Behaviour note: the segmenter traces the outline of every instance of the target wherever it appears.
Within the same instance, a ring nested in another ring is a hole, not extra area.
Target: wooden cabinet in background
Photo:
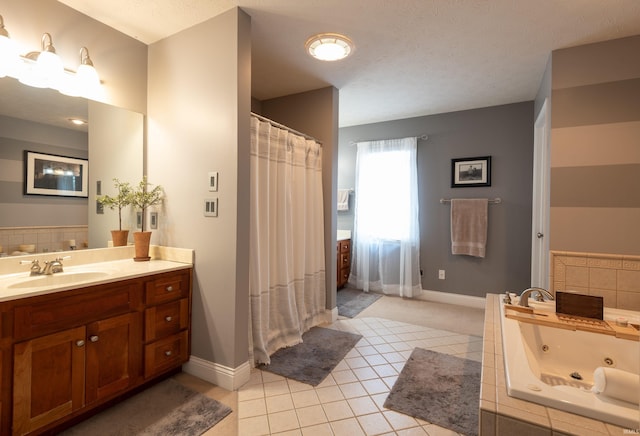
[[[0,312],[3,318],[2,353],[9,353],[12,357],[11,365],[4,365],[6,358],[1,360],[2,387],[1,394],[2,415],[0,433],[16,435],[50,433],[65,426],[65,422],[79,418],[101,404],[113,400],[146,383],[157,380],[177,369],[189,359],[190,347],[191,268],[144,277],[0,303]]]
[[[349,277],[351,264],[351,239],[345,239],[337,241],[337,287],[342,288],[347,282]]]

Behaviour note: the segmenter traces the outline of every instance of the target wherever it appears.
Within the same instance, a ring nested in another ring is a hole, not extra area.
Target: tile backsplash
[[[584,294],[603,297],[605,307],[610,307],[640,311],[640,256],[593,253],[550,251],[550,283],[552,283],[552,291],[574,291]]]
[[[12,227],[4,227],[0,228],[0,254],[7,255],[20,251],[20,245],[34,245],[34,253],[62,251],[69,250],[69,241],[74,239],[77,249],[87,248],[88,239],[88,226],[62,226]]]

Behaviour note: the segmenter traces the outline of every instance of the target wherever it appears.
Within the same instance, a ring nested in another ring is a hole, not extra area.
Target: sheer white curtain
[[[299,343],[304,332],[323,321],[326,297],[325,274],[322,175],[322,149],[320,144],[251,116],[251,158],[250,301],[250,352],[255,363],[270,363],[269,356],[279,348]]]
[[[408,297],[417,296],[421,291],[419,256],[420,239],[419,235],[417,169],[416,155],[417,149],[417,137],[398,139],[361,142],[357,144],[355,197],[355,221],[353,239],[352,266],[348,284],[366,292],[371,290]]]

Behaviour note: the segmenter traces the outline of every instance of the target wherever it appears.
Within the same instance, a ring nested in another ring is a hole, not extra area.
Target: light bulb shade
[[[29,60],[35,60],[35,62],[30,64],[23,72],[19,81],[30,86],[43,88],[48,87],[58,89],[62,84],[64,69],[62,61],[56,53],[52,43],[50,34],[46,33],[42,37],[42,51],[28,53],[25,57]]]
[[[19,59],[18,50],[15,42],[8,37],[0,34],[0,77],[3,77],[7,75],[14,76],[19,67]]]
[[[325,61],[334,61],[342,59],[348,56],[353,50],[353,42],[346,36],[334,33],[326,33],[322,34],[316,35],[308,39],[305,45],[308,53],[314,58]]]

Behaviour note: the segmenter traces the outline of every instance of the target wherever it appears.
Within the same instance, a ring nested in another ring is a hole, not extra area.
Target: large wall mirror
[[[31,228],[87,226],[85,241],[78,241],[78,248],[95,248],[106,247],[110,238],[110,230],[118,228],[117,211],[104,210],[102,214],[95,208],[99,185],[103,194],[114,194],[113,178],[136,183],[142,178],[144,145],[144,115],[82,98],[65,96],[54,90],[29,87],[12,78],[5,77],[0,79],[0,209],[0,238],[4,238],[5,251],[13,251],[11,236],[2,236],[4,229],[19,228],[26,232]],[[24,164],[25,150],[57,156],[64,156],[88,160],[88,196],[82,198],[51,195],[28,195],[24,194],[25,172]],[[135,212],[127,210],[123,220],[123,228],[135,230]],[[74,125],[69,120],[73,118],[85,120],[87,125]],[[36,251],[47,251],[58,249],[56,244],[48,244],[47,248]]]

